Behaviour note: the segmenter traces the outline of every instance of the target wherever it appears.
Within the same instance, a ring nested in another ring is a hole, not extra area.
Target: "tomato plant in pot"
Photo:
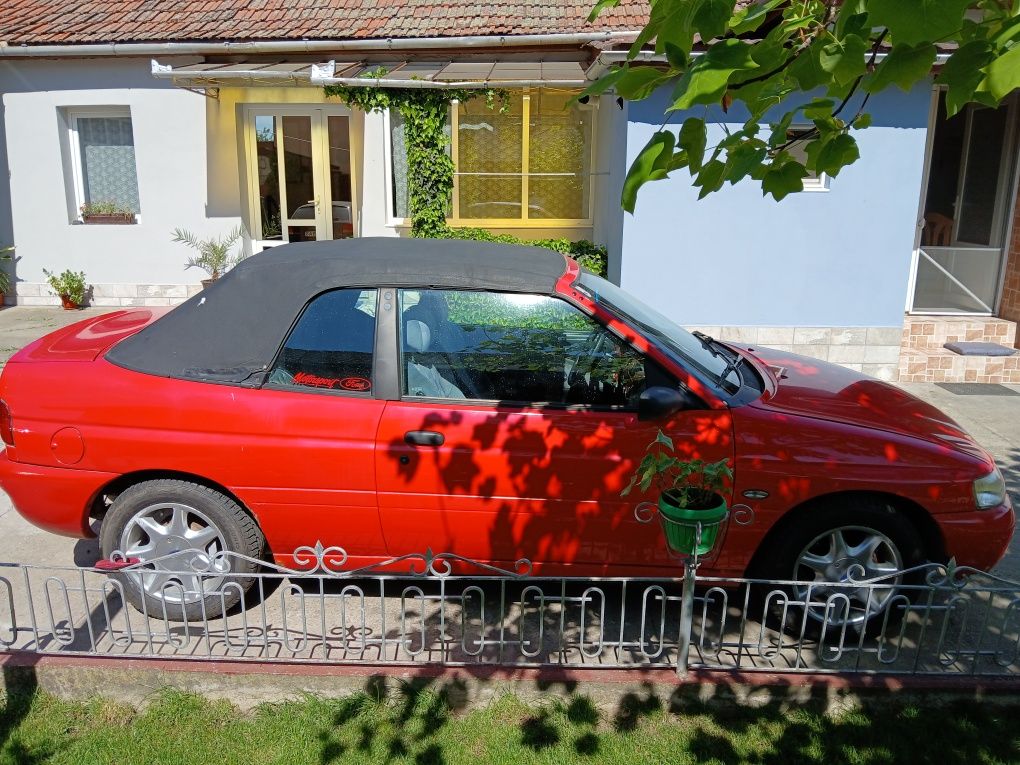
[[[74,310],[82,307],[85,301],[87,289],[84,272],[77,272],[66,270],[59,274],[55,274],[43,269],[49,285],[52,292],[60,297],[64,310]]]
[[[172,233],[172,241],[184,244],[197,252],[197,255],[187,260],[185,268],[197,267],[207,272],[210,278],[201,280],[203,287],[208,287],[227,271],[246,257],[243,253],[233,254],[233,247],[241,238],[242,232],[239,226],[222,237],[213,237],[206,239],[199,239],[194,233],[177,227]]]
[[[722,494],[733,475],[726,459],[711,464],[699,459],[688,459],[677,455],[672,439],[660,430],[636,469],[622,495],[626,495],[636,488],[646,492],[653,484],[659,489],[658,507],[667,544],[674,553],[686,556],[705,556],[713,550],[718,538],[719,531],[728,514],[727,500]]]

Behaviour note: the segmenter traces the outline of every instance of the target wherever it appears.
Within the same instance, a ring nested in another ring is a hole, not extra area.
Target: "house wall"
[[[18,303],[54,303],[45,286],[42,270],[82,269],[95,288],[95,304],[117,305],[123,303],[165,305],[195,289],[202,273],[183,270],[187,251],[170,241],[170,230],[181,225],[203,236],[221,233],[240,223],[236,208],[210,215],[206,179],[206,99],[151,78],[148,59],[76,61],[0,61],[0,89],[2,93],[6,152],[9,171],[11,232],[17,251]],[[137,225],[84,225],[76,224],[65,109],[90,106],[128,106],[132,118],[141,213]]]
[[[0,247],[14,240],[17,246],[17,302],[24,304],[56,304],[44,281],[43,270],[82,269],[93,286],[93,305],[171,304],[196,292],[204,272],[183,268],[190,251],[169,240],[174,227],[188,228],[201,237],[220,235],[239,225],[251,231],[243,135],[244,106],[332,104],[318,87],[221,87],[217,98],[207,98],[151,76],[149,58],[73,60],[0,60],[0,172],[7,165],[11,184],[0,183]],[[132,119],[141,212],[136,225],[83,225],[77,222],[65,109],[92,106],[129,107]],[[523,238],[594,238],[608,243],[618,264],[622,227],[617,205],[624,164],[625,121],[614,99],[606,97],[597,112],[594,207],[595,227],[497,229]],[[351,113],[351,145],[360,236],[407,236],[408,228],[389,216],[388,138],[382,113]],[[199,60],[182,57],[166,61],[177,67]]]
[[[706,328],[724,338],[776,346],[844,364],[886,378],[895,377],[918,210],[931,91],[930,82],[905,93],[894,89],[870,98],[873,126],[856,134],[862,158],[829,181],[829,189],[790,196],[778,203],[762,196],[759,184],[746,180],[699,200],[689,174],[682,171],[642,189],[635,214],[623,217],[621,284],[681,324]],[[629,107],[626,153],[628,165],[663,122],[669,94],[664,90]],[[747,116],[735,109],[727,115],[717,108],[708,110],[709,147],[724,136],[723,124],[740,125]]]

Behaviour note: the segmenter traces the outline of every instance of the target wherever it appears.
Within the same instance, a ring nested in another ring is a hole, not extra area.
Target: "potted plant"
[[[11,276],[6,270],[0,269],[0,307],[4,306],[6,295],[11,294],[12,284]],[[10,254],[15,250],[14,246],[0,247],[0,260],[11,261],[14,257]]]
[[[134,224],[136,221],[135,212],[112,201],[98,201],[84,203],[80,209],[82,220],[84,224]]]
[[[202,280],[203,287],[208,287],[224,273],[234,266],[244,258],[244,253],[232,254],[232,248],[241,237],[242,232],[239,226],[223,237],[219,238],[200,239],[191,232],[180,228],[174,229],[171,241],[182,243],[196,251],[198,255],[188,259],[185,268],[197,267],[209,273],[209,278]]]
[[[64,310],[73,310],[83,307],[87,290],[84,272],[74,272],[70,270],[66,270],[57,275],[43,269],[51,290],[60,297]]]
[[[654,484],[659,488],[658,507],[668,547],[676,553],[688,556],[704,556],[711,552],[716,543],[720,527],[727,516],[727,502],[722,493],[733,475],[726,459],[711,463],[698,459],[686,459],[677,455],[672,440],[660,430],[621,495],[628,495],[636,486],[644,492]]]

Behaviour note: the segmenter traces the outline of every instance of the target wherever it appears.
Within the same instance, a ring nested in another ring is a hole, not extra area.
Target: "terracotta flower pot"
[[[63,309],[66,310],[78,310],[81,306],[70,298],[68,295],[61,295],[60,297]]]
[[[201,280],[201,284],[204,290],[210,287],[216,282],[217,278],[210,278]]]

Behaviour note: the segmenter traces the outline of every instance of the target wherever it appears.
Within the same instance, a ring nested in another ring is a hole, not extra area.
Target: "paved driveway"
[[[1006,476],[1014,503],[1020,506],[1020,386],[964,386],[968,393],[953,392],[933,384],[912,383],[901,386],[911,393],[934,404],[958,421],[986,448],[992,452]],[[93,563],[99,556],[95,540],[76,540],[58,537],[35,529],[14,512],[7,496],[0,491],[0,561],[31,561],[56,565]],[[93,309],[71,312],[49,307],[16,307],[0,310],[0,365],[25,344],[61,326],[104,312],[109,309]],[[1009,554],[996,571],[1003,575],[1020,580],[1020,534],[1014,540]]]

